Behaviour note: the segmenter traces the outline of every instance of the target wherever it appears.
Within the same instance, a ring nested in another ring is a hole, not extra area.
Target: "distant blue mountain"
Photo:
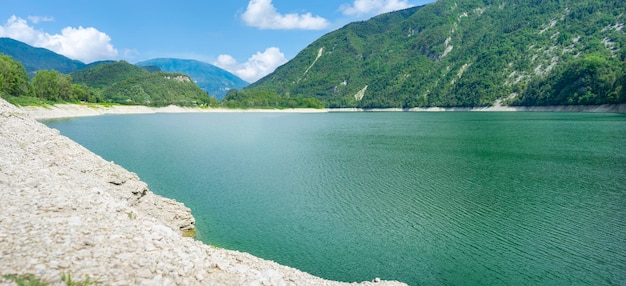
[[[61,73],[66,74],[83,68],[87,65],[79,61],[70,59],[47,49],[34,47],[20,41],[9,38],[0,38],[0,54],[5,54],[10,56],[15,60],[21,63],[29,75],[33,76],[36,71],[41,70],[55,70]]]
[[[202,89],[209,93],[209,95],[214,96],[220,101],[230,89],[241,89],[250,84],[237,76],[225,70],[210,64],[195,60],[191,60],[167,58],[159,58],[140,62],[135,65],[146,67],[151,66],[155,66],[166,72],[176,72],[189,75],[196,84]]]

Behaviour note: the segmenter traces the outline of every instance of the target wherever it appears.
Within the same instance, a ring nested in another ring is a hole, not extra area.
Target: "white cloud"
[[[279,48],[271,47],[262,52],[258,52],[253,55],[244,63],[240,63],[231,56],[225,54],[218,56],[217,61],[213,64],[228,71],[251,83],[256,81],[275,70],[279,66],[287,62],[287,60]]]
[[[371,15],[372,14],[376,15],[384,13],[408,8],[413,6],[406,0],[355,0],[352,5],[348,4],[343,4],[340,8],[343,14],[353,16]]]
[[[116,57],[118,52],[111,43],[111,38],[106,34],[92,27],[85,28],[81,26],[77,28],[69,27],[62,29],[61,34],[49,34],[41,30],[37,30],[29,25],[27,21],[14,15],[10,17],[4,25],[0,27],[0,37],[7,37],[24,42],[32,46],[45,48],[67,57],[89,63],[94,61],[112,59]]]
[[[139,52],[135,49],[124,49],[122,52],[123,58],[127,59],[131,59],[136,58],[139,54]]]
[[[287,14],[281,15],[273,5],[271,0],[250,0],[250,1],[246,10],[241,16],[243,20],[247,25],[263,29],[292,29],[315,30],[323,29],[329,26],[329,22],[325,18],[318,16],[314,16],[310,13],[302,14]]]
[[[54,18],[53,17],[45,16],[28,16],[28,18],[32,23],[36,24],[40,22],[53,22],[54,20]]]

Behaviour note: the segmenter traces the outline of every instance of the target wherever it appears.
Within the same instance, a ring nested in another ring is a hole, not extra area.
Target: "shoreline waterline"
[[[38,106],[18,106],[20,110],[26,113],[31,117],[38,120],[67,118],[119,114],[145,114],[168,113],[215,113],[230,112],[234,113],[239,112],[280,112],[303,113],[317,113],[328,112],[324,109],[299,108],[291,109],[237,109],[215,108],[187,107],[172,105],[164,107],[152,107],[140,105],[112,105],[112,106],[92,104],[54,104],[56,105]]]
[[[241,113],[245,112],[260,113],[316,113],[339,112],[579,112],[602,113],[626,113],[626,104],[584,105],[550,106],[501,106],[479,107],[439,107],[417,108],[373,108],[369,109],[357,108],[327,108],[323,109],[303,108],[281,109],[239,109],[217,108],[183,107],[172,105],[165,107],[151,107],[139,105],[114,105],[110,106],[93,104],[57,104],[45,106],[19,106],[18,108],[33,118],[39,120],[68,118],[105,115],[122,114],[145,114],[168,113]]]
[[[412,108],[370,108],[366,109],[358,108],[347,108],[325,109],[329,112],[578,112],[601,113],[626,113],[626,104],[605,104],[603,105],[573,105],[551,106],[499,106],[477,107],[426,107],[422,108],[418,107]]]

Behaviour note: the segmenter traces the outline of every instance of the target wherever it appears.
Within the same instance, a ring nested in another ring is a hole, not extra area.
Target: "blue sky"
[[[429,3],[434,0],[329,0],[307,1],[281,0],[183,0],[177,1],[117,0],[97,1],[81,0],[0,0],[0,37],[10,37],[34,46],[47,48],[70,58],[89,63],[100,60],[125,60],[132,63],[153,58],[167,57],[199,60],[219,66],[236,74],[245,80],[253,82],[296,56],[298,52],[323,35],[339,28],[350,22],[364,20],[381,13]]]

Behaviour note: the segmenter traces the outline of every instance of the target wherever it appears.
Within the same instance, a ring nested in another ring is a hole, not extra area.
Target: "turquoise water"
[[[610,114],[559,113],[331,113],[325,114],[239,113],[124,115],[81,118],[44,122],[98,154],[138,174],[154,192],[183,202],[191,208],[197,220],[198,238],[210,244],[248,252],[325,278],[344,281],[370,280],[376,277],[399,280],[414,285],[595,285],[626,284],[626,116]]]

